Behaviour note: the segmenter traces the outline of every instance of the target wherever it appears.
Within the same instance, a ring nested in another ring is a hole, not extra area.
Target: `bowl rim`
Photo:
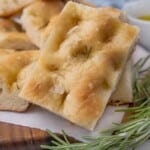
[[[131,15],[127,15],[129,19],[134,21],[135,22],[144,24],[149,25],[150,25],[150,21],[147,21],[139,19]]]
[[[135,16],[134,16],[128,12],[127,8],[131,6],[132,5],[137,5],[139,3],[143,3],[148,2],[150,5],[150,1],[148,0],[141,0],[143,1],[138,1],[128,2],[124,5],[123,10],[127,15],[129,19],[135,21],[133,22],[142,23],[148,25],[150,25],[150,21],[143,20],[139,19]]]

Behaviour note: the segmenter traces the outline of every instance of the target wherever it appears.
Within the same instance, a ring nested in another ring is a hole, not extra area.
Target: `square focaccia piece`
[[[119,80],[126,63],[129,58],[137,39],[139,30],[134,26],[122,22],[117,18],[113,17],[101,9],[93,8],[72,2],[68,2],[54,25],[46,43],[42,51],[39,59],[32,73],[24,85],[21,91],[20,96],[35,104],[39,105],[61,116],[78,125],[91,130],[94,129],[97,122],[101,117],[111,96],[115,89]]]

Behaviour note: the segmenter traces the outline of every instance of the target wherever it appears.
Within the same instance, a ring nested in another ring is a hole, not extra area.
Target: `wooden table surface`
[[[26,127],[12,124],[1,122],[0,123],[0,150],[41,150],[40,145],[47,144],[51,145],[50,144],[53,139],[47,133],[47,132],[37,129]],[[73,138],[69,137],[68,138],[71,143],[78,141]],[[64,138],[59,134],[59,135],[57,134],[60,138]]]
[[[51,139],[50,138],[46,132],[41,130],[31,128],[15,125],[14,125],[6,123],[0,122],[0,150],[41,150],[40,147],[41,144],[46,144],[50,143]]]

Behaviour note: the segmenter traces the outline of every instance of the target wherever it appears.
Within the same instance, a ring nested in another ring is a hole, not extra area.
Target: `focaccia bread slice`
[[[45,28],[49,23],[52,17],[53,17],[61,12],[62,8],[63,8],[65,3],[61,0],[41,0],[32,4],[23,10],[23,13],[21,17],[21,20],[23,27],[33,43],[40,47],[41,39],[41,35]]]
[[[18,94],[21,89],[23,85],[22,86],[25,76],[27,76],[29,72],[30,71],[31,73],[32,62],[33,64],[35,60],[36,61],[39,56],[39,51],[34,50],[28,51],[20,51],[18,52],[10,50],[2,50],[1,48],[0,53],[0,96],[0,110],[5,110],[21,112],[26,110],[29,106],[29,102],[28,102],[23,99],[18,97]],[[30,69],[27,72],[26,70],[29,68]]]
[[[13,15],[19,11],[23,8],[35,1],[37,0],[0,0],[0,17],[8,17]]]
[[[32,43],[28,37],[22,30],[20,25],[13,21],[8,19],[1,19],[0,22],[0,48],[3,49],[9,49],[24,50],[37,49],[37,47]]]
[[[52,28],[51,32],[45,45],[41,52],[40,58],[31,74],[27,79],[19,95],[33,103],[45,108],[67,119],[76,124],[88,129],[93,129],[98,121],[101,117],[111,96],[115,89],[125,66],[133,50],[139,31],[137,27],[122,22],[117,18],[113,17],[101,9],[93,8],[72,2],[68,2]]]

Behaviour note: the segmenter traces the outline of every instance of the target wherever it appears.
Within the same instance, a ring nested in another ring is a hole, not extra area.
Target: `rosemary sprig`
[[[103,132],[103,135],[99,135],[96,137],[85,137],[86,142],[82,143],[70,143],[65,133],[63,131],[64,140],[61,139],[56,135],[48,130],[48,133],[53,137],[55,141],[52,142],[53,145],[47,146],[49,145],[41,145],[41,148],[49,150],[125,150],[135,148],[139,145],[143,143],[150,138],[150,67],[143,69],[144,65],[146,64],[150,57],[150,55],[145,58],[140,59],[134,66],[135,70],[134,92],[134,98],[135,106],[130,108],[120,110],[116,110],[119,112],[121,111],[124,112],[131,112],[132,114],[129,121],[126,123],[118,124],[114,124],[114,127],[110,129]]]

